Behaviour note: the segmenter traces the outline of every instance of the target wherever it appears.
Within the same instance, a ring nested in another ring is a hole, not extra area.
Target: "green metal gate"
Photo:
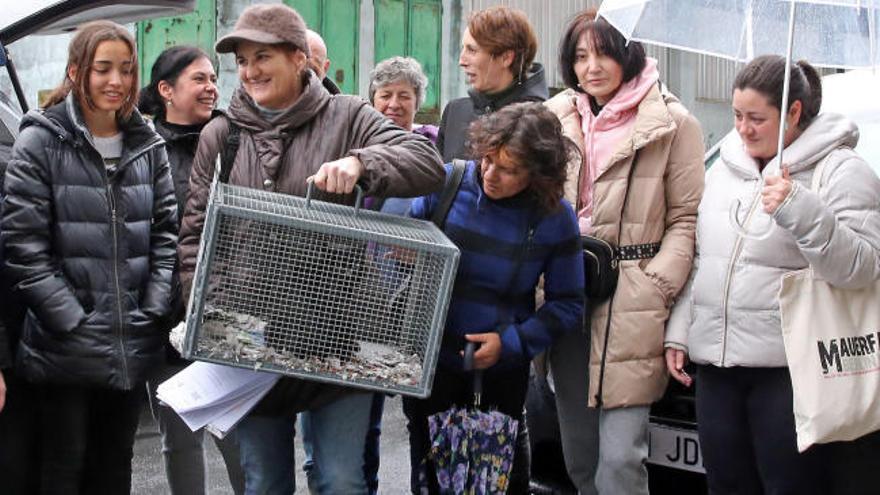
[[[358,94],[358,64],[360,21],[360,0],[284,0],[284,3],[296,9],[303,17],[310,28],[321,34],[327,46],[328,54],[331,64],[328,75],[340,88],[344,94]]]
[[[137,40],[141,79],[145,85],[148,80],[150,71],[155,60],[162,51],[171,46],[185,44],[198,46],[211,56],[216,64],[216,57],[213,48],[216,36],[216,11],[215,0],[197,0],[196,8],[192,13],[176,17],[169,17],[150,20],[137,23]]]
[[[440,114],[441,65],[442,17],[442,5],[440,0],[374,0],[375,20],[374,26],[375,54],[375,63],[395,55],[412,57],[420,62],[429,80],[429,84],[425,102],[420,110],[418,118],[419,122],[438,121]]]
[[[442,13],[442,0],[373,0],[374,16],[374,63],[395,55],[411,56],[421,63],[429,80],[425,103],[418,116],[419,122],[438,121],[440,113]],[[359,93],[359,64],[360,12],[361,0],[283,0],[301,14],[310,27],[321,34],[327,45],[331,66],[328,76],[347,94]],[[197,0],[196,11],[183,16],[156,19],[137,23],[138,51],[142,80],[146,80],[153,63],[163,49],[180,44],[191,44],[201,47],[216,61],[213,45],[216,39],[217,9],[216,0]]]

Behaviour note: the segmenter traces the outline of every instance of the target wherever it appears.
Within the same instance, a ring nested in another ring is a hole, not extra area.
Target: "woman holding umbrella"
[[[616,289],[605,302],[587,299],[593,310],[584,332],[571,333],[556,343],[549,354],[567,470],[581,493],[647,494],[648,417],[650,405],[663,395],[668,379],[663,358],[663,334],[671,303],[685,283],[691,268],[696,210],[703,190],[703,142],[699,124],[678,101],[660,85],[656,61],[647,57],[640,43],[628,41],[604,19],[595,19],[595,11],[584,11],[571,22],[562,39],[559,65],[568,89],[546,103],[559,118],[566,133],[578,146],[580,154],[569,163],[565,197],[576,207],[581,232],[616,246],[621,260]]]
[[[840,465],[832,456],[817,470],[815,449],[798,455],[792,406],[792,386],[783,345],[778,296],[782,274],[811,266],[817,275],[835,285],[857,289],[880,278],[880,206],[877,198],[880,182],[868,164],[852,151],[858,140],[858,128],[842,115],[819,113],[822,95],[821,83],[816,70],[804,61],[788,66],[782,56],[759,56],[742,69],[734,81],[733,104],[736,131],[725,137],[718,162],[708,170],[706,194],[699,207],[696,260],[692,279],[672,314],[666,337],[666,362],[672,377],[688,386],[692,380],[681,371],[688,357],[697,364],[699,378],[696,391],[698,430],[711,493],[829,493],[821,482]],[[761,209],[773,218],[772,227],[766,239],[744,241],[727,222],[729,206],[734,200],[747,201],[762,178]],[[846,463],[877,468],[877,450],[847,456],[842,444],[818,447],[846,457]],[[850,477],[841,493],[876,492],[875,483],[857,483]],[[781,118],[785,118],[783,173],[776,158]],[[818,163],[825,162],[818,195],[810,186]],[[785,72],[790,71],[790,96],[786,107],[781,104]]]
[[[463,372],[462,351],[469,341],[480,345],[474,356],[474,367],[485,371],[481,408],[496,410],[519,421],[521,432],[524,425],[522,412],[527,390],[530,360],[559,337],[579,327],[583,309],[583,267],[576,221],[571,207],[562,200],[566,165],[575,147],[563,134],[558,120],[539,103],[512,104],[473,123],[470,132],[471,153],[482,159],[469,162],[445,223],[444,232],[461,248],[461,256],[431,395],[425,400],[404,399],[404,410],[409,419],[412,468],[415,474],[432,444],[428,432],[428,416],[456,406],[469,406],[473,397],[471,376]],[[528,450],[516,449],[507,493],[528,494]],[[438,206],[439,194],[414,200],[410,216],[429,219]],[[542,275],[544,279],[544,305],[535,309],[535,290]],[[421,493],[418,477],[414,475],[412,493]],[[431,492],[436,492],[432,469],[428,469]]]

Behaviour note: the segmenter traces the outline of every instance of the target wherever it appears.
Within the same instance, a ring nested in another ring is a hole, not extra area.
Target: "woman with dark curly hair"
[[[475,368],[485,370],[481,409],[500,411],[520,421],[520,432],[525,427],[522,413],[527,390],[530,360],[560,336],[579,327],[583,309],[583,268],[577,222],[572,208],[562,199],[568,161],[575,148],[552,113],[539,103],[512,104],[473,123],[470,130],[471,153],[481,159],[468,162],[464,176],[443,228],[448,237],[462,250],[431,396],[424,400],[404,399],[404,410],[409,420],[413,493],[420,493],[418,469],[430,446],[427,417],[456,405],[466,407],[472,400],[472,377],[463,371],[462,351],[468,341],[479,344],[474,357]],[[517,443],[508,493],[528,493],[529,460],[527,443]],[[439,193],[414,200],[410,216],[429,219],[438,205]],[[535,290],[543,275],[545,303],[536,311]],[[438,490],[430,465],[426,472],[431,494]]]

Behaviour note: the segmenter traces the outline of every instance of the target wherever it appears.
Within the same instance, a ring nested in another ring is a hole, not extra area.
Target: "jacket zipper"
[[[599,381],[597,389],[597,393],[595,397],[597,408],[602,408],[603,403],[604,375],[606,368],[608,344],[610,339],[611,322],[613,311],[613,307],[614,297],[616,293],[616,288],[609,298],[608,310],[605,328],[605,335],[600,365]]]
[[[728,267],[725,282],[723,296],[723,328],[722,341],[721,368],[725,365],[727,338],[728,330],[728,306],[729,294],[733,272],[736,262],[742,250],[745,239],[742,235],[738,235]],[[758,206],[760,195],[756,195],[752,203],[742,227],[746,228],[751,220]]]
[[[122,302],[122,294],[119,276],[119,261],[117,211],[110,177],[105,168],[106,187],[111,217],[111,227],[113,258],[113,266],[114,288],[116,296],[117,326],[116,330],[122,363],[122,378],[124,386],[129,389],[130,379],[128,371],[128,365],[124,342],[125,332]],[[127,157],[129,158],[124,162],[120,161],[117,166],[117,174],[124,166],[164,142],[160,139],[155,139]],[[98,163],[103,165],[103,159],[97,151],[93,141],[89,138],[90,134],[86,128],[77,124],[86,136],[86,140],[99,157]]]
[[[609,299],[606,322],[605,323],[605,332],[600,366],[599,381],[595,398],[597,404],[597,408],[601,408],[603,404],[604,377],[607,361],[607,352],[610,339],[611,324],[613,313],[613,304],[617,288],[616,286]],[[622,243],[623,220],[625,213],[630,191],[633,174],[639,155],[640,149],[636,149],[630,162],[630,168],[627,179],[626,187],[627,187],[622,206],[621,208],[617,241],[618,249]],[[611,244],[599,239],[602,242],[608,245],[613,256],[611,263],[612,268],[619,267],[619,260],[617,257],[617,249],[611,248]]]
[[[118,268],[119,264],[118,241],[117,214],[117,210],[111,185],[108,176],[107,190],[111,216],[111,230],[113,254],[113,265],[114,287],[116,295],[117,317],[117,334],[122,362],[122,371],[123,383],[127,388],[129,385],[128,366],[124,341],[124,328],[122,302],[122,293],[120,285],[119,272]]]

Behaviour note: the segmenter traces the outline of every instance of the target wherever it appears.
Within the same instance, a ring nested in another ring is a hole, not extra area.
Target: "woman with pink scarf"
[[[661,85],[656,60],[648,58],[639,42],[629,42],[593,10],[579,14],[569,25],[560,44],[560,70],[568,88],[545,104],[560,118],[566,134],[579,145],[582,159],[569,162],[566,196],[577,211],[581,234],[593,236],[612,244],[620,254],[619,277],[614,294],[604,301],[586,301],[593,310],[582,331],[570,334],[556,342],[549,354],[567,470],[581,494],[647,494],[648,419],[650,405],[663,395],[668,379],[663,354],[664,330],[672,302],[688,278],[693,258],[696,213],[703,189],[703,139],[698,121]]]

